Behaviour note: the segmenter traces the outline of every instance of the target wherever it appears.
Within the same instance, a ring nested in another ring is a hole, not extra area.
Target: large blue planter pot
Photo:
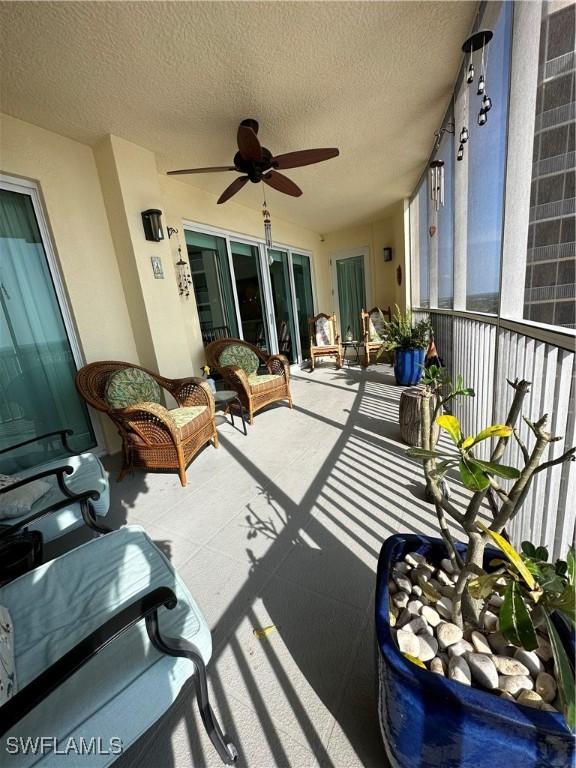
[[[395,351],[394,371],[397,384],[405,386],[411,386],[417,384],[420,380],[422,373],[425,356],[425,349],[413,349],[401,350],[399,349]]]
[[[378,565],[376,601],[376,630],[378,650],[379,694],[379,711],[383,740],[393,768],[554,768],[567,768],[573,765],[575,757],[574,740],[560,713],[543,712],[518,705],[487,692],[465,686],[423,669],[408,661],[399,651],[392,637],[389,625],[388,583],[392,565],[410,552],[417,551],[434,563],[446,556],[443,541],[409,534],[396,534],[383,544]],[[566,632],[563,639],[570,645],[570,637]],[[495,556],[493,550],[487,558]]]

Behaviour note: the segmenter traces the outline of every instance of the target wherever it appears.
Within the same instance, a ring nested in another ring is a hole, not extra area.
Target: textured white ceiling
[[[270,190],[267,201],[272,213],[321,233],[375,218],[382,209],[411,192],[422,169],[449,98],[459,63],[461,41],[467,36],[477,6],[469,2],[0,2],[0,110],[88,144],[110,132],[157,152],[159,170],[230,163],[234,154],[236,125],[244,116],[259,119],[261,142],[276,154],[317,146],[338,146],[342,156],[328,162],[286,172],[305,192],[298,200]],[[179,178],[218,195],[235,177],[230,173]],[[254,208],[261,204],[261,187],[249,184],[234,199]]]

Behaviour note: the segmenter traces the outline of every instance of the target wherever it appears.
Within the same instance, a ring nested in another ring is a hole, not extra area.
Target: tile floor
[[[293,375],[294,411],[278,404],[257,415],[247,437],[227,423],[219,425],[220,448],[207,447],[188,470],[189,486],[182,490],[175,475],[137,473],[118,484],[112,481],[112,513],[115,523],[140,523],[169,556],[202,608],[213,631],[214,652],[209,673],[214,707],[239,749],[239,767],[346,768],[387,765],[380,739],[375,698],[373,597],[377,559],[382,542],[394,531],[435,532],[433,509],[423,501],[420,467],[404,456],[405,446],[398,440],[397,413],[400,392],[387,366],[335,370],[328,362],[313,373],[301,370]],[[207,768],[221,763],[199,724],[191,691],[186,688],[174,707],[156,727],[124,756],[122,765],[149,768]],[[267,637],[259,638],[253,630],[273,626]],[[107,460],[113,471],[116,459]]]

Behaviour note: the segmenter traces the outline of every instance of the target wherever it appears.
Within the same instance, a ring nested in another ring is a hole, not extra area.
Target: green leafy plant
[[[479,523],[479,527],[503,552],[506,559],[491,561],[496,570],[477,577],[469,582],[468,589],[475,596],[485,596],[488,582],[490,594],[496,591],[505,598],[500,610],[500,631],[509,642],[528,650],[535,650],[539,644],[537,629],[544,628],[549,635],[560,696],[568,725],[572,729],[576,729],[576,696],[573,668],[551,616],[556,612],[561,613],[572,626],[576,626],[576,560],[574,547],[570,547],[565,561],[559,559],[554,563],[548,562],[549,556],[547,549],[541,546],[537,547],[528,541],[522,542],[522,549],[520,553],[500,534]]]
[[[419,320],[414,324],[412,312],[408,310],[403,314],[396,304],[396,310],[392,320],[386,321],[380,312],[382,327],[380,334],[382,345],[377,353],[376,359],[380,359],[386,352],[397,350],[418,349],[427,347],[432,326],[428,319]]]
[[[574,672],[551,617],[556,610],[574,623],[576,561],[573,548],[565,560],[549,564],[547,550],[524,541],[522,553],[516,552],[503,535],[506,525],[518,514],[534,478],[549,467],[574,459],[576,448],[571,448],[556,458],[544,460],[544,454],[550,444],[559,440],[546,430],[547,415],[535,421],[524,419],[533,437],[533,443],[530,447],[521,440],[516,428],[531,383],[524,381],[508,382],[515,393],[505,423],[488,426],[475,435],[465,435],[457,417],[448,412],[457,398],[475,396],[474,391],[466,386],[459,375],[453,383],[443,367],[432,366],[423,373],[421,447],[410,448],[407,452],[410,457],[422,460],[428,495],[434,502],[441,532],[452,564],[458,575],[452,601],[452,621],[462,628],[466,624],[481,627],[480,617],[488,599],[497,591],[504,599],[500,612],[500,628],[509,641],[530,651],[538,645],[537,630],[546,631],[550,639],[560,691],[568,724],[573,730],[576,726],[574,703]],[[443,477],[451,471],[457,471],[463,484],[471,493],[465,505],[456,505],[442,491]],[[491,564],[496,569],[488,573],[483,570],[485,546],[494,542],[506,557]],[[448,523],[450,518],[460,526],[468,540],[465,557],[460,556]],[[523,461],[519,468],[502,462],[509,440],[518,443]],[[452,442],[452,450],[434,450],[434,430],[438,425]],[[480,458],[477,449],[488,441],[493,441],[489,459]],[[492,521],[485,526],[486,504],[492,515]]]

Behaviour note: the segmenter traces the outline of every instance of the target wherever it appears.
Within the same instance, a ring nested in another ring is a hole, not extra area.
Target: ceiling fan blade
[[[263,181],[270,186],[279,191],[289,195],[297,197],[302,195],[302,190],[291,180],[287,177],[275,171],[272,171],[263,176]]]
[[[303,150],[287,153],[274,157],[272,161],[274,168],[283,169],[293,168],[321,162],[338,156],[340,151],[336,148],[320,148],[316,149]]]
[[[216,172],[231,171],[238,170],[233,166],[225,166],[221,167],[210,167],[190,169],[184,169],[172,171],[168,171],[166,175],[194,174],[195,173],[207,173]]]
[[[218,199],[217,204],[221,204],[225,202],[238,192],[245,185],[250,178],[247,176],[241,176],[234,180],[224,191]]]
[[[241,155],[243,158],[251,161],[258,162],[262,160],[262,148],[256,134],[252,128],[241,124],[238,129],[237,138],[238,147]]]

